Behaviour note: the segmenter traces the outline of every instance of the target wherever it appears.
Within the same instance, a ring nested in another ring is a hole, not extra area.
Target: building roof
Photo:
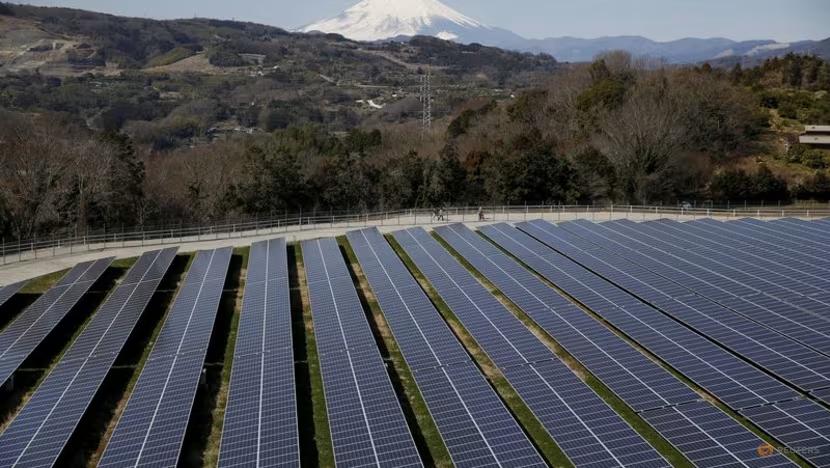
[[[812,135],[806,134],[808,135],[801,135],[799,139],[800,143],[805,144],[811,144],[830,145],[830,135]]]

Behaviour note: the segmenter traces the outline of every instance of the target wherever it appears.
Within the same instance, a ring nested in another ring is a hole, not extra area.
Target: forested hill
[[[556,63],[550,56],[515,53],[493,48],[420,38],[404,46],[398,43],[372,44],[353,42],[336,35],[315,35],[291,33],[279,28],[251,23],[209,19],[191,19],[164,21],[139,18],[129,18],[73,9],[26,6],[0,3],[0,15],[5,15],[0,32],[4,33],[5,70],[24,69],[42,60],[41,71],[48,71],[62,59],[80,71],[108,67],[123,70],[169,65],[204,52],[210,64],[219,67],[244,66],[253,63],[260,66],[271,67],[288,63],[324,73],[333,58],[341,70],[355,69],[355,74],[337,78],[366,78],[379,72],[375,68],[383,65],[387,68],[430,65],[455,75],[485,73],[494,81],[525,72],[550,70]],[[10,57],[12,46],[16,46],[17,57]],[[22,46],[29,46],[25,53],[19,54]]]
[[[594,63],[560,66],[549,56],[534,56],[419,37],[404,43],[369,44],[352,42],[336,36],[292,34],[265,26],[212,20],[151,21],[70,10],[3,5],[0,18],[0,237],[25,238],[175,223],[207,223],[232,217],[257,217],[296,212],[541,203],[676,203],[684,201],[788,203],[799,199],[830,201],[830,152],[797,144],[806,124],[830,124],[830,63],[812,55],[787,55],[753,67],[667,66],[616,52],[599,56]],[[426,75],[432,76],[432,127],[422,128],[421,91]]]

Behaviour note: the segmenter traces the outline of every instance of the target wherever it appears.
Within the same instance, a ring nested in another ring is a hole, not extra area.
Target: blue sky
[[[830,37],[830,1],[826,0],[510,0],[443,0],[449,5],[470,16],[490,25],[503,27],[530,38],[559,36],[594,37],[609,35],[642,35],[657,40],[668,40],[686,37],[726,37],[738,40],[753,39],[772,39],[783,41],[806,39],[821,39]],[[247,20],[291,29],[338,13],[358,0],[233,0],[28,0],[30,4],[49,6],[65,6],[132,16],[160,18],[206,17]]]

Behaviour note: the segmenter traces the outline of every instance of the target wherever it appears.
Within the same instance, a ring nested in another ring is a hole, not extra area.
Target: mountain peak
[[[312,32],[316,31],[339,34],[354,40],[369,41],[380,40],[402,36],[431,35],[444,39],[453,40],[458,39],[466,30],[489,29],[489,27],[457,11],[438,0],[362,0],[339,15],[301,28],[301,32]]]

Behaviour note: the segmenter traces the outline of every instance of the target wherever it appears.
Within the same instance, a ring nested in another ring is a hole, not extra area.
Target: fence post
[[[6,260],[5,241],[5,237],[3,237],[2,240],[2,255],[3,263],[1,264],[5,265],[6,264]]]

